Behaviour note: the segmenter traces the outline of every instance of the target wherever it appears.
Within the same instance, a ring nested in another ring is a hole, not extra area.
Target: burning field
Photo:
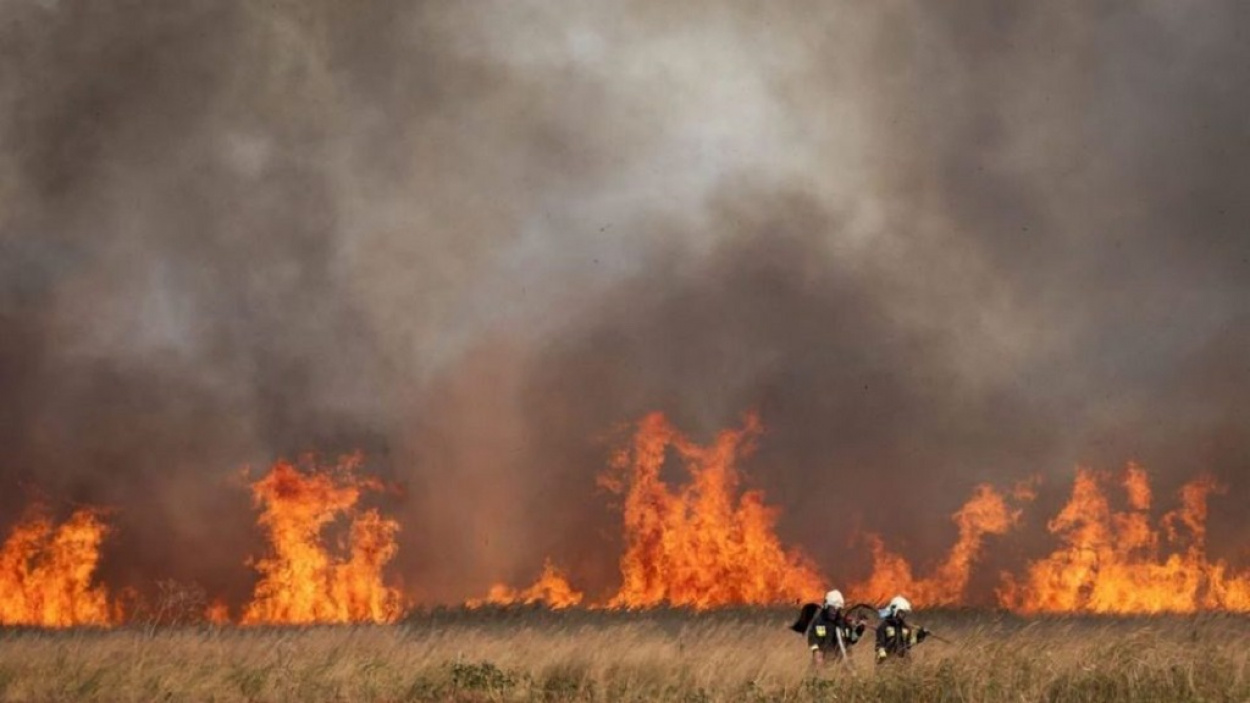
[[[146,592],[102,582],[96,568],[109,559],[110,510],[80,506],[59,522],[37,504],[12,528],[0,551],[0,699],[144,700],[169,695],[218,700],[824,700],[832,697],[853,700],[1241,700],[1250,693],[1248,621],[1250,576],[1206,552],[1208,503],[1222,488],[1208,476],[1182,484],[1172,508],[1157,508],[1146,469],[1132,463],[1116,473],[1077,469],[1065,504],[1044,522],[1050,545],[1016,571],[990,573],[991,601],[980,600],[972,588],[1036,506],[1038,479],[1000,488],[982,483],[950,518],[955,542],[933,562],[913,565],[874,533],[855,537],[871,568],[861,580],[830,576],[801,547],[783,544],[776,531],[782,515],[741,469],[766,434],[756,414],[701,445],[683,434],[661,413],[651,413],[628,429],[597,481],[620,517],[619,586],[588,596],[559,566],[562,555],[550,555],[536,581],[525,587],[500,583],[456,606],[423,603],[393,573],[401,524],[366,501],[403,491],[367,474],[364,456],[351,454],[334,463],[278,461],[257,478],[242,473],[266,547],[243,560],[255,575],[250,599],[234,604],[195,585],[163,580]],[[787,629],[799,603],[819,598],[830,584],[839,584],[855,599],[878,603],[899,592],[924,605],[918,620],[941,637],[916,648],[910,661],[873,666],[870,638],[849,664],[810,668],[803,640]]]
[[[590,597],[559,568],[561,555],[550,555],[535,583],[525,586],[494,584],[485,595],[464,600],[467,609],[517,605],[616,611],[682,607],[696,612],[724,608],[786,605],[818,600],[828,585],[839,584],[858,600],[880,604],[899,592],[927,608],[988,607],[1021,615],[1142,615],[1250,611],[1250,574],[1207,554],[1208,502],[1222,487],[1206,475],[1181,485],[1172,509],[1156,510],[1147,470],[1132,463],[1117,473],[1077,469],[1067,503],[1044,523],[1052,545],[1016,571],[990,572],[990,601],[969,590],[975,574],[986,569],[994,549],[1006,550],[1036,495],[1036,480],[1003,489],[982,483],[951,517],[956,538],[943,557],[915,567],[876,534],[866,533],[855,539],[870,556],[870,572],[859,581],[837,572],[827,573],[800,547],[783,545],[775,526],[781,515],[760,490],[745,488],[740,464],[748,459],[764,428],[758,416],[748,415],[740,428],[723,431],[708,445],[697,444],[677,430],[661,413],[642,417],[597,481],[620,505],[619,587]],[[363,474],[363,456],[352,455],[326,467],[309,457],[297,465],[281,460],[249,485],[259,531],[267,538],[265,552],[242,559],[256,574],[250,600],[230,604],[214,593],[195,601],[173,585],[152,594],[102,583],[95,570],[107,556],[109,516],[104,508],[79,508],[59,524],[36,505],[11,530],[0,550],[0,625],[57,628],[135,624],[294,625],[398,622],[408,609],[447,604],[424,603],[388,573],[402,526],[377,508],[360,506],[366,494],[399,490]],[[666,466],[681,475],[673,485],[663,476]]]
[[[1188,9],[1173,3],[862,0],[584,3],[573,0],[6,0],[0,3],[0,700],[303,699],[670,699],[1245,700],[1243,630],[1250,613],[1250,149],[1250,2],[1218,0]],[[909,666],[808,671],[804,642],[786,629],[800,607],[836,588],[861,607],[905,595],[945,641],[925,642]]]
[[[781,514],[741,471],[764,431],[755,414],[701,446],[682,434],[660,413],[642,417],[597,480],[620,512],[619,588],[589,597],[549,558],[536,582],[523,588],[500,584],[456,607],[431,607],[403,588],[391,569],[401,525],[363,500],[399,490],[367,475],[358,453],[333,464],[278,462],[247,484],[267,548],[245,560],[256,576],[250,600],[233,605],[194,586],[165,580],[149,595],[101,582],[95,569],[108,558],[109,511],[80,507],[59,523],[36,505],[13,527],[1,550],[0,698],[7,700],[147,700],[169,696],[226,701],[287,700],[658,700],[954,700],[969,701],[1242,700],[1250,694],[1248,617],[1250,576],[1206,555],[1207,503],[1221,488],[1204,476],[1183,485],[1171,510],[1155,511],[1148,473],[1134,463],[1115,473],[1078,469],[1066,504],[1044,523],[1053,545],[1018,571],[997,573],[990,606],[971,609],[973,574],[1010,542],[1037,498],[1037,480],[1001,489],[982,483],[951,517],[956,542],[934,563],[914,566],[873,533],[856,539],[870,558],[871,572],[859,582],[832,581],[800,547],[783,545],[775,530]],[[803,639],[787,629],[798,603],[817,598],[834,582],[854,597],[877,603],[900,591],[924,606],[917,620],[941,637],[918,646],[909,660],[873,666],[871,635],[847,663],[811,668]]]

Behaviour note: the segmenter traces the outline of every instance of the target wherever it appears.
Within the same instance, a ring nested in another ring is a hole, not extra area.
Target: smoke
[[[388,507],[402,522],[400,567],[408,592],[430,601],[463,599],[495,580],[528,581],[550,554],[591,590],[611,587],[618,545],[610,499],[594,489],[615,428],[657,408],[702,438],[757,408],[767,429],[746,471],[784,511],[780,528],[842,583],[867,562],[854,530],[878,531],[908,557],[935,558],[955,536],[948,518],[979,481],[1013,482],[1036,472],[1046,478],[1033,521],[1061,499],[1076,462],[1111,468],[1135,458],[1159,477],[1160,496],[1208,469],[1231,489],[1213,502],[1212,551],[1231,555],[1250,530],[1232,507],[1244,498],[1250,424],[1237,407],[1250,390],[1250,202],[1250,92],[1240,74],[1250,59],[1245,6],[1229,1],[1186,10],[1169,3],[815,3],[487,3],[13,0],[0,9],[0,522],[11,522],[33,495],[115,508],[105,578],[139,586],[172,575],[241,600],[255,577],[242,562],[260,543],[236,470],[309,451],[365,450],[373,470],[407,487]]]

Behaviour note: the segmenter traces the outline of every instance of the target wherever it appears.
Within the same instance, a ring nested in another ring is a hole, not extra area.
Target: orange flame
[[[120,607],[110,607],[107,591],[104,586],[91,584],[99,561],[99,548],[108,531],[99,513],[91,509],[78,509],[63,524],[56,525],[37,507],[13,528],[0,551],[0,625],[25,625],[60,628],[81,625],[109,625],[121,620]]]
[[[1134,613],[1193,612],[1202,609],[1250,610],[1250,582],[1245,575],[1233,576],[1224,562],[1208,560],[1205,545],[1208,495],[1222,490],[1210,477],[1202,477],[1185,485],[1180,491],[1181,507],[1164,515],[1160,522],[1165,539],[1150,524],[1151,489],[1143,468],[1129,463],[1122,482],[1127,498],[1128,510],[1115,512],[1101,486],[1109,477],[1079,468],[1070,501],[1048,525],[1048,531],[1061,537],[1065,545],[1048,556],[1031,564],[1020,581],[1007,573],[998,597],[1002,606],[1025,613],[1056,612]],[[1165,557],[1160,547],[1165,544],[1172,550]]]
[[[878,535],[868,535],[867,540],[873,554],[873,569],[870,577],[851,591],[869,599],[883,600],[897,593],[903,593],[926,606],[962,604],[965,600],[967,587],[973,567],[980,557],[986,535],[1004,535],[1018,524],[1021,510],[1010,508],[1004,496],[986,483],[975,487],[972,497],[951,517],[958,527],[958,539],[946,557],[928,577],[920,578],[915,577],[911,566],[903,557],[890,551]],[[1013,493],[1018,500],[1028,500],[1033,496],[1025,485]]]
[[[789,602],[823,592],[822,581],[810,559],[800,551],[784,549],[774,530],[778,511],[766,505],[760,490],[739,491],[740,477],[735,465],[739,455],[747,454],[762,428],[756,415],[748,415],[741,430],[722,432],[710,446],[700,447],[676,431],[660,412],[642,418],[632,442],[615,454],[610,471],[601,478],[601,484],[614,492],[624,493],[623,520],[625,550],[620,562],[622,585],[609,607],[641,608],[669,605],[700,609],[739,604],[765,604]],[[675,492],[661,479],[660,472],[670,448],[684,464],[690,478],[689,484]]]
[[[218,599],[214,601],[205,609],[204,618],[207,623],[218,626],[228,625],[231,621],[229,607],[223,600]]]
[[[363,460],[358,456],[344,458],[334,470],[311,470],[305,474],[291,464],[279,460],[267,475],[251,485],[255,506],[264,509],[258,521],[268,533],[273,553],[253,563],[261,575],[252,600],[243,611],[243,624],[272,623],[292,624],[358,622],[393,622],[403,612],[400,591],[383,583],[382,569],[397,553],[395,535],[399,528],[398,522],[381,516],[375,509],[360,511],[355,507],[363,491],[382,489],[380,482],[355,476]],[[352,518],[347,537],[348,558],[335,560],[322,543],[321,532],[341,514]]]
[[[470,600],[465,605],[471,609],[487,605],[505,605],[541,603],[552,609],[563,609],[579,605],[585,596],[570,585],[564,573],[547,560],[542,573],[534,584],[528,588],[519,590],[500,584],[493,585],[485,598]]]
[[[826,583],[804,552],[784,546],[775,532],[778,513],[758,490],[744,490],[737,462],[750,453],[763,428],[755,415],[747,415],[741,428],[723,431],[709,445],[699,446],[676,430],[660,412],[641,419],[629,441],[616,450],[599,484],[622,497],[623,546],[620,590],[597,606],[613,608],[690,607],[694,609],[784,603],[819,597]],[[1062,546],[1017,573],[1003,573],[996,594],[999,606],[1021,613],[1186,613],[1205,610],[1250,611],[1250,575],[1206,554],[1208,499],[1224,489],[1207,475],[1182,486],[1178,507],[1154,519],[1154,494],[1145,470],[1130,463],[1119,480],[1124,497],[1106,495],[1111,475],[1078,468],[1069,501],[1046,525]],[[250,562],[260,572],[253,598],[237,617],[242,624],[393,622],[404,613],[401,592],[382,577],[396,554],[398,523],[375,510],[357,507],[363,494],[384,488],[377,480],[357,476],[363,459],[352,455],[331,468],[280,461],[250,487],[271,547],[267,554]],[[138,618],[142,610],[93,582],[108,528],[99,510],[80,509],[59,525],[37,507],[15,526],[0,547],[0,625],[59,627],[120,624],[125,611]],[[969,583],[991,535],[1006,535],[1019,525],[1022,504],[1033,499],[1031,484],[1022,485],[1009,494],[982,484],[952,517],[959,535],[948,553],[924,577],[875,535],[866,537],[874,558],[871,576],[845,590],[856,601],[904,593],[921,607],[968,604]],[[537,580],[525,589],[495,584],[486,595],[465,605],[542,604],[557,610],[585,604],[583,595],[549,559]],[[192,607],[210,624],[230,623],[231,611],[221,599],[205,607],[202,591]],[[661,474],[682,469],[688,480],[674,487]],[[325,531],[337,528],[339,550],[327,549]]]

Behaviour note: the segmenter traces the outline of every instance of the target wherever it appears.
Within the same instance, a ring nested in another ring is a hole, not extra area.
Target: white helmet
[[[895,613],[902,612],[907,613],[912,611],[912,605],[906,598],[900,595],[896,595],[888,604],[888,610]]]
[[[843,595],[840,591],[835,589],[827,592],[825,596],[825,605],[829,607],[841,608],[845,606],[845,601]]]

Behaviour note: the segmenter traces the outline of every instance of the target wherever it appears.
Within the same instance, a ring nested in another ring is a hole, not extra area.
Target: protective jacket
[[[841,608],[826,606],[820,608],[811,620],[807,629],[807,639],[810,650],[819,650],[826,653],[834,652],[841,656],[841,649],[838,643],[838,636],[841,635],[842,645],[848,648],[860,640],[865,628],[864,623],[851,623]]]
[[[924,628],[916,626],[907,622],[897,614],[893,614],[882,619],[877,628],[876,635],[876,659],[878,664],[891,656],[906,657],[912,646],[924,641],[929,632]]]

